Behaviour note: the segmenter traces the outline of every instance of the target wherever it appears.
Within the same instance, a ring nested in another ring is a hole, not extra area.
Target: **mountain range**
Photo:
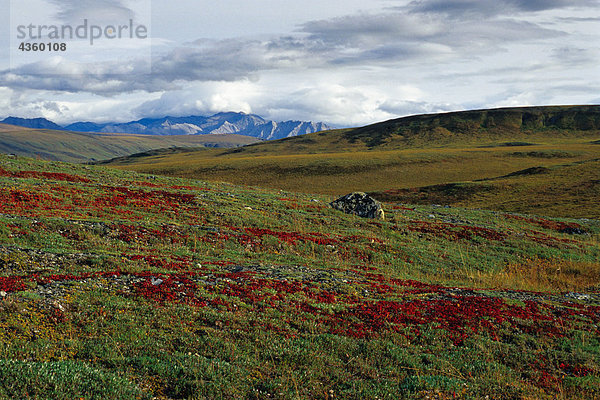
[[[208,116],[166,117],[154,119],[146,118],[125,123],[118,123],[112,122],[99,124],[91,122],[76,122],[68,125],[62,126],[43,118],[28,119],[12,117],[5,118],[1,123],[36,129],[48,129],[95,133],[119,133],[153,135],[194,135],[217,134],[237,134],[254,137],[264,140],[273,140],[333,129],[324,123],[320,122],[287,121],[281,122],[266,120],[258,115],[232,112],[227,112]]]

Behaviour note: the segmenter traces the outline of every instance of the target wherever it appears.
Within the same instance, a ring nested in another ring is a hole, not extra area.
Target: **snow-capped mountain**
[[[10,117],[1,122],[9,124],[28,127],[42,127],[48,129],[56,129],[83,132],[122,133],[156,135],[193,135],[216,134],[238,134],[255,137],[265,140],[271,140],[311,133],[332,128],[321,122],[314,122],[292,121],[278,122],[266,120],[258,115],[230,112],[208,116],[168,117],[153,119],[147,118],[125,123],[108,123],[100,124],[89,122],[77,122],[63,127],[52,122],[41,118],[32,120]]]
[[[330,127],[323,123],[294,121],[278,122],[270,121],[253,129],[248,135],[265,140],[271,140],[301,135],[331,129]]]

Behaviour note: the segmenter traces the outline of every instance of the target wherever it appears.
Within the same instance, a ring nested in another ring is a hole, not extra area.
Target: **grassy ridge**
[[[325,205],[332,198],[175,178],[147,176],[113,169],[0,157],[0,347],[0,398],[214,399],[425,398],[595,399],[600,397],[600,347],[598,327],[600,323],[600,226],[597,221],[548,218],[455,208],[385,204],[386,221],[371,221],[339,213]]]
[[[237,135],[181,136],[160,136],[117,134],[96,134],[23,128],[4,124],[0,124],[0,153],[15,154],[22,156],[39,157],[43,159],[76,162],[84,162],[112,158],[155,149],[173,146],[186,147],[234,147],[256,142],[255,138]]]
[[[468,111],[429,115],[420,115],[392,120],[349,131],[343,134],[344,138],[352,142],[363,142],[369,147],[395,147],[400,144],[405,146],[429,147],[438,145],[449,146],[468,144],[481,141],[532,139],[543,137],[571,138],[597,135],[600,128],[600,106],[591,105],[589,106],[557,106],[510,108]]]

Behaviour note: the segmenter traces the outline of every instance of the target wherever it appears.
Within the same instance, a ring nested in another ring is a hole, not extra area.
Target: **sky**
[[[0,116],[45,117],[63,125],[74,121],[123,122],[148,117],[207,115],[228,111],[255,113],[267,119],[320,121],[336,127],[358,126],[413,114],[512,106],[576,104],[600,104],[600,0],[327,0],[221,0],[217,2],[198,0],[0,0],[0,90]],[[16,48],[21,42],[34,40],[17,38],[18,25],[82,24],[84,19],[103,28],[130,20],[147,28],[147,38],[98,39],[92,46],[86,40],[67,39],[68,52],[25,53]]]

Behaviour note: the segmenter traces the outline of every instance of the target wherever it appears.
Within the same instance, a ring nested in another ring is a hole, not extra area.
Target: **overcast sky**
[[[276,120],[303,120],[322,121],[337,127],[362,125],[411,114],[505,106],[600,103],[600,2],[596,0],[353,0],[226,0],[212,1],[186,0],[0,0],[2,16],[0,38],[0,116],[43,117],[62,123],[77,121],[126,121],[145,117],[207,115],[222,111],[243,111]],[[10,40],[16,38],[15,20],[48,25],[50,16],[61,23],[78,24],[85,18],[106,24],[115,19],[138,18],[148,25],[151,40],[132,42],[118,51],[108,42],[86,47],[84,42],[70,47],[70,52],[49,54],[31,62],[14,56],[9,64]],[[85,51],[105,56],[102,62],[85,57]]]

